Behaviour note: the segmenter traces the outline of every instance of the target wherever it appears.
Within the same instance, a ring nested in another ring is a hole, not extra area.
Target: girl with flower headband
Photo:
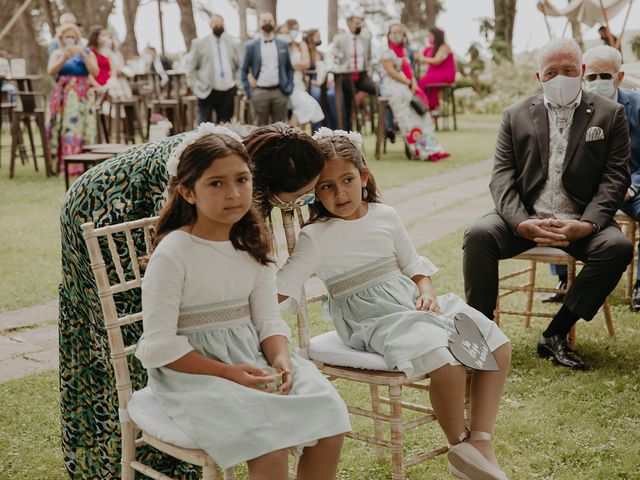
[[[349,347],[382,355],[389,368],[403,371],[410,378],[426,374],[430,376],[430,398],[437,418],[450,444],[449,470],[460,479],[505,479],[506,475],[498,466],[491,441],[495,420],[511,357],[510,342],[496,324],[467,305],[455,294],[436,296],[430,277],[438,270],[429,260],[418,255],[395,209],[381,203],[374,177],[368,169],[362,151],[362,138],[358,133],[321,129],[314,136],[326,161],[316,186],[316,203],[310,206],[310,219],[300,233],[296,246],[277,278],[279,300],[291,304],[299,301],[304,282],[314,273],[325,283],[330,294],[322,309],[331,319],[341,340]],[[450,334],[456,332],[452,316],[465,313],[479,330],[496,360],[499,369],[495,371],[475,371],[471,390],[471,433],[466,430],[464,411],[466,371],[448,348]],[[313,342],[308,352],[313,358]]]
[[[247,460],[250,479],[286,479],[288,475],[287,447],[303,448],[299,466],[299,478],[331,479],[335,476],[344,433],[350,430],[346,407],[333,387],[310,362],[288,352],[289,327],[280,317],[277,301],[270,238],[262,218],[252,205],[252,164],[238,136],[226,128],[202,124],[197,132],[186,135],[166,165],[170,174],[169,197],[158,220],[155,250],[151,256],[142,285],[143,333],[136,354],[148,371],[151,390],[163,409],[185,433],[224,469]]]

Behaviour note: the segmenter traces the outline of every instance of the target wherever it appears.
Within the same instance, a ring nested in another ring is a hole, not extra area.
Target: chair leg
[[[381,405],[380,401],[379,388],[377,385],[369,384],[372,406],[372,411],[377,414],[381,414]],[[383,440],[384,434],[384,428],[382,420],[374,419],[374,435],[377,440]],[[380,461],[385,458],[385,448],[382,446],[376,444],[376,451],[377,457]]]
[[[613,321],[609,302],[607,297],[603,305],[603,311],[605,319],[607,329],[610,337],[615,337],[616,335],[614,322]]]
[[[45,123],[44,114],[37,114],[35,120],[39,131],[42,144],[43,153],[46,173],[47,177],[54,174],[52,166],[51,157],[50,146],[46,136]]]
[[[232,466],[231,468],[225,469],[223,474],[224,478],[224,480],[235,480],[235,470]]]
[[[130,465],[131,462],[135,460],[135,429],[132,421],[122,422],[121,425],[122,450],[121,457],[121,480],[135,480],[135,470]]]
[[[626,273],[625,296],[627,300],[631,299],[634,282],[633,276],[634,278],[635,258],[634,254],[634,258],[627,267]],[[634,248],[634,253],[636,248],[636,221],[630,220],[626,227],[626,231],[625,233],[631,242]]]
[[[534,295],[534,290],[536,282],[536,276],[537,262],[534,260],[532,260],[529,275],[529,281],[528,286],[526,306],[524,324],[524,328],[527,329],[531,327],[531,315],[533,303]]]
[[[404,434],[402,422],[402,386],[389,386],[389,394],[391,415],[391,446],[392,468],[392,480],[405,480],[404,457]]]
[[[35,171],[38,172],[37,158],[35,144],[34,139],[31,122],[31,118],[27,116],[24,120],[26,127],[31,146],[32,155],[34,163]]]
[[[567,338],[568,339],[568,343],[571,349],[575,349],[576,345],[576,336],[577,338],[576,329],[576,325],[574,324],[571,328]]]

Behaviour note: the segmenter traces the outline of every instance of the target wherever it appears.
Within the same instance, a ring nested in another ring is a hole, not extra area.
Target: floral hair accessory
[[[174,151],[173,150],[168,159],[166,165],[167,170],[170,176],[177,176],[177,170],[182,154],[187,147],[195,143],[200,138],[206,135],[212,134],[219,135],[225,135],[241,143],[242,143],[242,139],[237,133],[226,127],[216,125],[210,122],[206,122],[200,124],[196,130],[188,133],[184,136],[181,142]]]
[[[320,127],[317,131],[312,137],[315,141],[322,139],[320,138],[342,137],[346,138],[358,148],[358,150],[362,150],[363,144],[363,139],[360,133],[352,131],[338,130],[332,130],[326,127]]]

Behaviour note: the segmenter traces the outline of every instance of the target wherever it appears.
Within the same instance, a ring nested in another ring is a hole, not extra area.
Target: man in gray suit
[[[216,122],[227,122],[232,118],[234,111],[234,100],[237,88],[237,73],[240,61],[239,42],[225,34],[224,27],[224,17],[214,14],[211,18],[212,33],[203,38],[193,41],[187,68],[187,83],[198,98],[198,114],[197,123],[210,122],[212,118],[212,112],[216,111]]]
[[[539,339],[537,351],[540,357],[551,357],[556,364],[573,369],[586,369],[586,364],[567,344],[567,334],[578,319],[591,320],[608,295],[615,287],[632,256],[632,246],[612,219],[621,204],[630,182],[628,163],[630,153],[628,129],[623,106],[581,89],[584,70],[581,51],[572,39],[551,40],[541,51],[536,75],[544,92],[519,102],[505,110],[497,140],[490,188],[496,209],[466,229],[463,244],[463,269],[467,302],[492,319],[498,291],[498,260],[509,258],[537,245],[561,248],[585,264],[566,295],[563,305]]]
[[[362,34],[363,18],[356,16],[351,16],[347,18],[348,31],[335,36],[332,43],[332,56],[335,70],[339,72],[352,72],[351,77],[344,76],[342,83],[344,99],[344,123],[347,130],[351,130],[351,110],[356,91],[364,91],[372,95],[376,95],[376,85],[367,73],[371,66],[371,38]]]

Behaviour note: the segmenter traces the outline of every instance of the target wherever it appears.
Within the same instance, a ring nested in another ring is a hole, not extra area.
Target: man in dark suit
[[[245,91],[251,103],[254,114],[253,123],[260,126],[275,122],[287,120],[288,98],[293,90],[293,80],[294,72],[290,58],[287,44],[274,35],[275,21],[271,13],[265,12],[259,16],[260,33],[258,37],[246,43],[240,71],[241,80]]]
[[[623,106],[581,89],[583,68],[580,48],[572,39],[556,39],[541,49],[537,74],[544,92],[521,101],[505,110],[497,141],[490,187],[496,209],[469,227],[465,233],[463,245],[463,268],[467,302],[492,319],[498,291],[498,260],[509,258],[537,245],[561,248],[586,264],[567,293],[561,308],[538,340],[538,354],[542,357],[551,357],[556,364],[575,369],[586,369],[585,362],[567,345],[567,334],[578,319],[591,320],[608,295],[616,285],[632,256],[632,246],[612,219],[629,187],[629,134]]]

